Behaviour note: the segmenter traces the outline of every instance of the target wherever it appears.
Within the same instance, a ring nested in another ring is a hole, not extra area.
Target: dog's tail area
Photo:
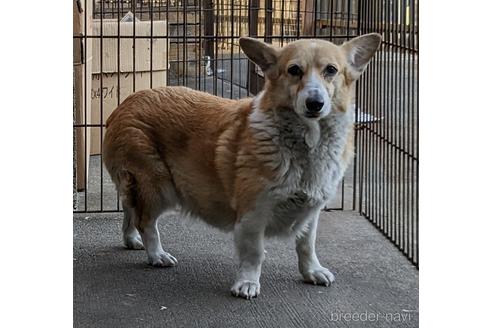
[[[114,176],[113,180],[122,199],[122,200],[126,206],[133,208],[136,206],[136,181],[134,176],[129,171],[122,169]]]

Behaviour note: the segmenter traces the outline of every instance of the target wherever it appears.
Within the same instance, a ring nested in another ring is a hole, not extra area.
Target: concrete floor
[[[252,301],[231,297],[229,291],[236,268],[231,236],[197,222],[183,221],[171,216],[161,219],[160,230],[164,247],[179,260],[178,266],[172,268],[156,269],[147,265],[145,251],[131,251],[123,248],[120,235],[121,215],[74,215],[74,327],[294,327],[418,327],[418,272],[396,248],[366,220],[357,214],[346,212],[323,212],[318,231],[317,250],[321,262],[329,267],[336,276],[336,283],[331,287],[314,286],[303,283],[297,270],[297,261],[292,240],[269,240],[266,247],[268,253],[263,267],[261,295]]]

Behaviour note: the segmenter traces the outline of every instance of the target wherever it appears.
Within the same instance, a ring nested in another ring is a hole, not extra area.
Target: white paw
[[[149,255],[149,264],[156,267],[166,267],[175,266],[177,263],[177,259],[173,256],[170,254],[166,252],[161,252],[163,253],[158,253],[154,255]]]
[[[233,295],[238,297],[242,297],[246,299],[250,299],[256,297],[260,294],[260,283],[258,282],[244,280],[240,280],[236,282],[235,282],[231,289],[232,296]]]
[[[144,246],[141,238],[138,234],[137,236],[125,236],[124,239],[124,244],[126,248],[134,250],[143,250],[144,248]]]
[[[302,273],[305,282],[312,283],[316,285],[322,285],[329,286],[335,281],[335,277],[334,276],[328,269],[321,266],[317,267],[311,268]]]

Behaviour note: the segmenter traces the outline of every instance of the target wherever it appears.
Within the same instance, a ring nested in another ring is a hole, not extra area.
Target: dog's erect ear
[[[345,52],[347,56],[347,60],[350,66],[349,71],[350,75],[353,80],[357,80],[364,71],[367,65],[377,50],[381,42],[382,38],[380,34],[376,33],[372,33],[357,37],[343,44],[342,48]]]
[[[277,62],[278,56],[278,50],[274,47],[263,42],[252,38],[246,37],[242,37],[239,39],[239,43],[242,49],[249,59],[259,66],[264,73],[268,76],[272,77],[271,70]]]

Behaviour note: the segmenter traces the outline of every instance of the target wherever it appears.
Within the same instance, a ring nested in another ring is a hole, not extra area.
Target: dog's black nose
[[[323,99],[319,96],[314,96],[316,97],[308,97],[306,100],[306,106],[309,112],[315,113],[320,112],[324,105],[324,103]]]

